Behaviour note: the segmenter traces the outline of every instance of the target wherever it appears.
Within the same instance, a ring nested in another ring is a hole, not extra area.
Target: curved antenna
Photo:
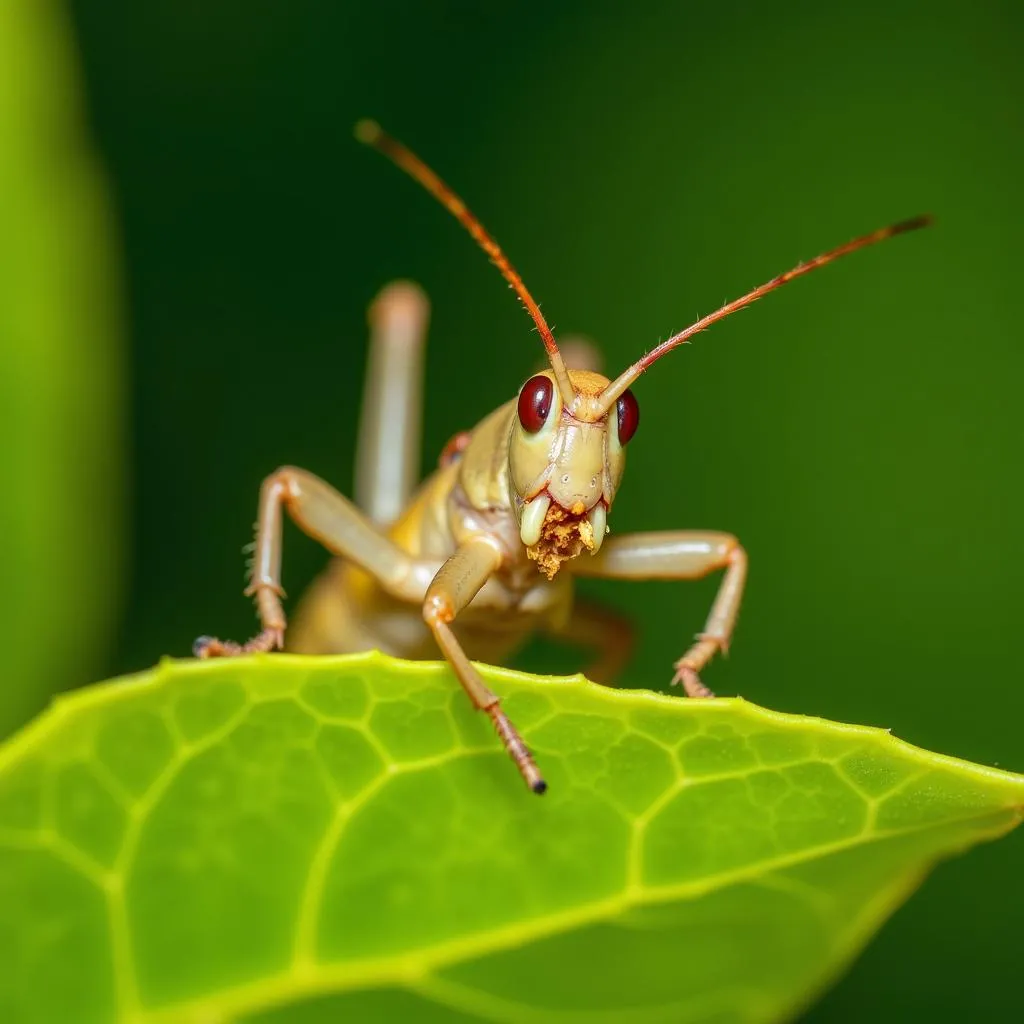
[[[512,287],[534,321],[542,339],[564,403],[571,404],[576,396],[554,337],[538,306],[519,275],[501,249],[455,192],[418,157],[401,143],[389,135],[373,120],[361,120],[354,126],[357,139],[382,153],[430,192],[450,213],[454,215],[483,250]]]
[[[654,362],[676,347],[686,342],[693,336],[733,313],[748,306],[772,291],[793,280],[857,250],[900,234],[928,226],[932,221],[931,215],[921,215],[857,238],[774,278],[743,296],[729,303],[663,342],[627,369],[604,390],[598,398],[600,415],[606,413],[622,393]]]

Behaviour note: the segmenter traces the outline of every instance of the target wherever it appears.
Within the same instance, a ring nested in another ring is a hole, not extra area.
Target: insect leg
[[[511,722],[500,708],[499,699],[484,683],[453,634],[450,624],[469,603],[501,563],[502,555],[496,544],[480,537],[465,543],[446,561],[429,586],[423,604],[423,617],[435,636],[438,644],[476,708],[488,714],[496,731],[530,789],[539,794],[546,790],[546,785],[526,745]]]
[[[377,579],[388,592],[410,601],[419,601],[440,564],[439,560],[418,560],[410,557],[376,529],[356,507],[326,482],[306,471],[292,467],[283,467],[265,479],[261,488],[254,560],[247,595],[254,595],[263,631],[244,645],[203,636],[195,642],[194,651],[200,658],[271,650],[282,646],[286,622],[281,602],[284,593],[280,581],[283,508],[301,529],[333,552],[360,566]]]
[[[681,683],[690,697],[709,697],[713,695],[700,679],[699,672],[719,650],[726,651],[734,628],[746,579],[748,561],[746,553],[735,537],[729,534],[703,531],[673,531],[609,537],[595,557],[578,559],[573,565],[574,574],[624,579],[698,579],[718,569],[726,570],[703,631],[696,638],[696,642],[675,662],[673,684]]]
[[[372,303],[369,313],[371,336],[355,463],[355,503],[375,524],[387,526],[398,518],[419,477],[421,450],[423,355],[429,310],[427,297],[418,286],[409,282],[397,281],[386,286]]]
[[[578,599],[574,604],[570,615],[567,621],[549,630],[550,634],[558,639],[595,650],[597,655],[593,663],[583,670],[583,674],[592,681],[606,685],[613,685],[632,652],[634,635],[632,623],[617,611],[583,599]]]

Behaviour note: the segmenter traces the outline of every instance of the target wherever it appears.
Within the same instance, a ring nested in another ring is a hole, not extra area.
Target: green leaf
[[[216,662],[166,662],[156,670],[65,697],[0,750],[0,1019],[12,1021],[468,1021],[770,1021],[788,1018],[833,979],[938,859],[1006,832],[1020,821],[1024,778],[921,751],[881,731],[774,713],[736,699],[701,701],[597,687],[581,678],[543,679],[488,668],[485,672],[534,750],[551,786],[540,799],[526,790],[483,716],[473,712],[446,667],[366,655],[343,658],[262,657]]]
[[[120,360],[121,331],[116,259],[104,185],[83,130],[75,56],[62,5],[54,0],[3,0],[0,4],[0,477],[6,484],[0,511],[4,582],[0,589],[0,620],[4,625],[4,663],[9,682],[0,689],[0,736],[4,736],[41,709],[50,693],[89,681],[109,642],[119,589],[123,529]]]

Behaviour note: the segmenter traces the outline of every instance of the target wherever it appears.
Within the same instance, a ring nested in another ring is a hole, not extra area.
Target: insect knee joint
[[[716,545],[716,555],[718,566],[724,568],[746,559],[746,552],[737,537],[731,534],[722,534]]]
[[[297,471],[295,467],[289,466],[282,466],[277,469],[264,480],[264,497],[286,504],[299,497],[300,491],[297,479]]]
[[[454,612],[449,600],[438,594],[428,594],[424,602],[422,611],[423,617],[428,626],[433,628],[442,623],[446,624],[451,622],[454,617]]]
[[[736,537],[731,537],[728,543],[727,550],[727,563],[733,565],[746,562],[748,557],[745,549]]]

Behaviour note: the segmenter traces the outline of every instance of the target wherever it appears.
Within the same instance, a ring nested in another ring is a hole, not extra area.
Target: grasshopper
[[[675,663],[672,681],[693,698],[712,697],[699,675],[715,654],[728,650],[748,571],[748,556],[736,537],[726,532],[674,530],[607,537],[609,514],[623,478],[626,448],[638,429],[639,407],[631,387],[654,362],[707,328],[783,285],[848,253],[930,223],[924,215],[866,234],[777,276],[657,345],[612,380],[580,361],[568,365],[540,309],[504,253],[460,198],[417,156],[372,121],[357,124],[356,138],[384,154],[441,202],[488,255],[530,314],[545,348],[548,366],[528,379],[515,397],[447,444],[436,471],[414,490],[419,447],[423,348],[428,316],[427,299],[415,285],[399,282],[385,288],[370,309],[371,345],[358,445],[354,504],[317,476],[295,467],[281,467],[262,482],[248,595],[254,597],[262,632],[244,644],[200,636],[193,649],[200,658],[282,649],[286,627],[281,574],[283,512],[336,556],[302,601],[287,646],[298,653],[343,653],[376,648],[406,658],[445,657],[475,707],[486,713],[528,787],[538,795],[548,788],[528,748],[471,661],[501,662],[538,630],[598,649],[599,662],[586,674],[605,683],[611,680],[629,652],[629,628],[608,612],[573,600],[573,577],[692,580],[722,569],[724,575],[703,630]]]

